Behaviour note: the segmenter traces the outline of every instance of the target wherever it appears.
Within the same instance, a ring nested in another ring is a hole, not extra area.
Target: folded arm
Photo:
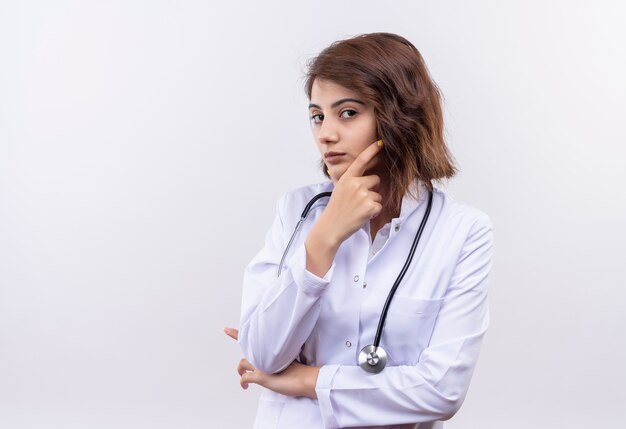
[[[296,246],[289,257],[280,277],[277,278],[278,266],[288,239],[293,231],[285,231],[281,215],[284,209],[285,196],[278,203],[276,218],[270,230],[267,234],[264,247],[251,261],[245,272],[239,340],[244,356],[257,368],[264,372],[271,374],[279,372],[287,367],[299,354],[304,343],[309,336],[319,316],[320,310],[319,299],[330,283],[334,266],[331,264],[324,277],[318,277],[307,270],[307,257],[305,244]]]
[[[481,341],[489,323],[489,315],[487,303],[487,277],[491,267],[492,245],[492,230],[488,218],[484,217],[475,222],[460,254],[435,325],[429,346],[423,351],[417,364],[413,365],[387,367],[380,374],[368,374],[356,365],[326,365],[321,368],[317,380],[316,391],[325,427],[329,428],[410,423],[448,419],[459,409],[466,395],[479,352]]]

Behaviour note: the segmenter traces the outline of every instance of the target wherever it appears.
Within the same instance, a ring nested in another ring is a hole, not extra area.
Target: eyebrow
[[[340,105],[347,102],[352,102],[357,103],[363,105],[365,105],[365,103],[357,99],[349,98],[344,98],[334,102],[331,106],[331,108],[335,108]],[[313,103],[309,104],[309,109],[313,108],[317,108],[321,110],[321,107],[316,104]]]

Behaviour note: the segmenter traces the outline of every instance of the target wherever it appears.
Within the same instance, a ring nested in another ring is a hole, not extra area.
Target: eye
[[[312,123],[318,124],[322,122],[324,118],[324,115],[320,113],[319,113],[311,116],[310,120],[314,122]]]
[[[343,118],[349,119],[357,115],[359,113],[352,109],[347,109],[343,111],[342,111],[340,115]]]

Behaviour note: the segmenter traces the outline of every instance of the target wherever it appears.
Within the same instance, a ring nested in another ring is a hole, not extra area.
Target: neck
[[[383,185],[389,182],[381,180],[381,184],[378,190],[382,197],[382,202],[383,208],[379,215],[372,219],[370,221],[371,240],[373,241],[377,233],[383,226],[391,221],[391,219],[398,217],[400,213],[400,206],[396,207],[391,207],[390,202],[388,186]]]

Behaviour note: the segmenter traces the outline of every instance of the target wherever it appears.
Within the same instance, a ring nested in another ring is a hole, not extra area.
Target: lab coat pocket
[[[390,361],[397,365],[404,364],[412,365],[418,362],[422,352],[429,344],[432,333],[443,299],[418,299],[407,296],[398,295],[393,298],[387,317],[381,342],[382,346],[387,352]]]

